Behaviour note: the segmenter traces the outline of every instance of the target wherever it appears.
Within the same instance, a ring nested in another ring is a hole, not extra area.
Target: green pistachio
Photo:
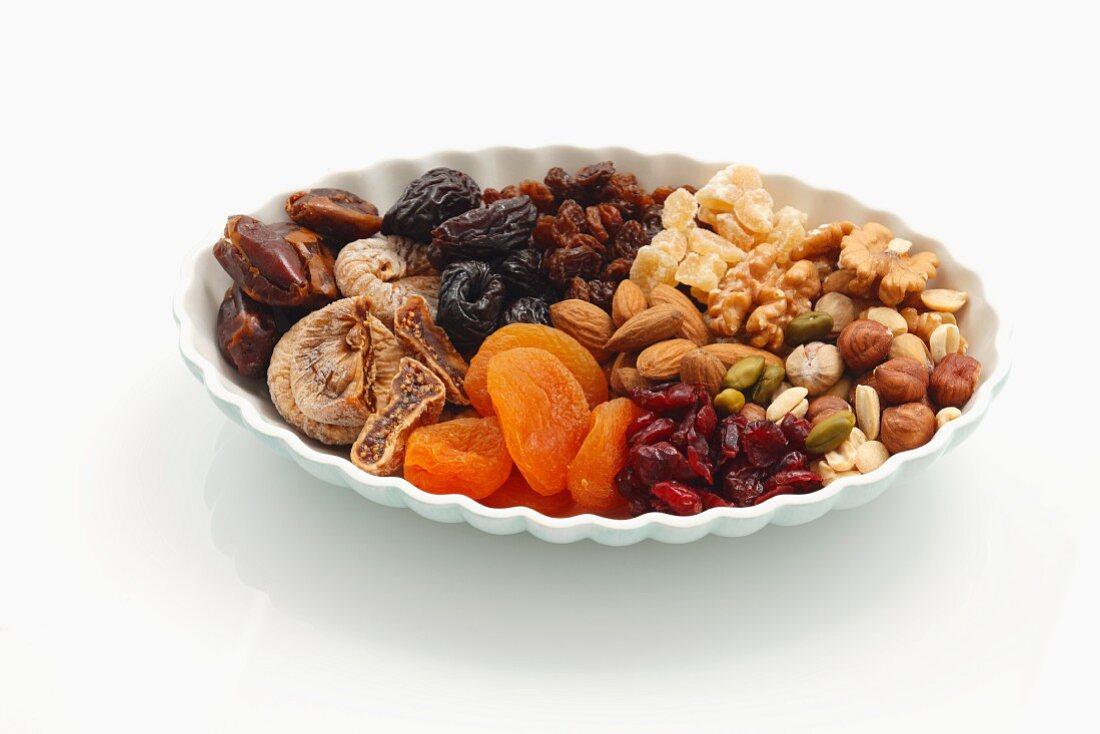
[[[812,428],[806,438],[805,442],[807,453],[814,454],[824,454],[837,448],[847,439],[855,424],[855,415],[850,411],[843,410],[835,412],[824,418]]]
[[[740,360],[728,368],[722,382],[723,388],[745,391],[752,387],[760,377],[764,370],[766,360],[761,356],[751,356]]]
[[[830,313],[824,312],[805,312],[794,318],[785,329],[785,340],[789,347],[823,339],[831,332],[833,325],[833,319]]]

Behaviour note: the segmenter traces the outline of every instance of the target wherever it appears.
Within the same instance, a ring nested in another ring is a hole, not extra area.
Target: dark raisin
[[[543,277],[541,269],[543,257],[541,251],[530,248],[524,248],[513,252],[503,259],[497,269],[507,288],[510,297],[514,299],[523,296],[544,296],[548,290],[548,286]]]
[[[609,262],[600,273],[601,279],[611,283],[616,284],[629,277],[633,262],[632,260],[620,257]]]
[[[607,254],[607,248],[592,235],[582,233],[574,236],[567,245],[568,248],[587,247],[597,253],[600,257],[601,265]]]
[[[649,244],[651,239],[642,224],[634,219],[624,222],[616,236],[612,253],[615,258],[625,258],[632,261],[641,247]]]
[[[266,374],[271,355],[280,334],[273,309],[248,297],[238,286],[234,285],[227,290],[218,311],[216,323],[216,341],[222,354],[244,377],[260,377]]]
[[[640,218],[647,236],[651,239],[663,229],[662,220],[663,206],[657,205],[653,205],[645,209]]]
[[[589,233],[602,244],[608,243],[611,236],[603,224],[602,218],[598,207],[593,206],[589,206],[585,208],[586,220],[586,225]]]
[[[563,298],[568,299],[574,299],[587,302],[591,302],[591,294],[588,283],[582,278],[578,277],[574,277],[569,279],[565,286],[563,293]]]
[[[553,214],[556,210],[556,206],[554,194],[544,183],[530,179],[526,179],[520,182],[518,189],[519,194],[525,195],[529,197],[535,205],[540,214]]]
[[[432,231],[432,246],[438,248],[445,258],[456,260],[463,259],[490,260],[504,256],[511,251],[526,246],[533,232],[538,215],[535,206],[526,195],[497,201],[487,207],[471,210],[451,218]]]
[[[520,322],[525,323],[537,323],[552,327],[549,306],[545,300],[537,297],[526,296],[518,299],[505,309],[501,317],[501,325]]]
[[[574,190],[574,183],[572,177],[563,169],[559,167],[553,167],[547,173],[544,179],[544,183],[556,198],[560,201],[570,198]]]
[[[615,173],[615,168],[612,161],[604,161],[586,166],[578,170],[573,177],[574,185],[583,189],[595,189],[608,181]]]
[[[396,202],[385,214],[382,224],[382,233],[401,235],[423,242],[430,241],[432,230],[447,220],[480,205],[481,195],[480,188],[472,178],[458,170],[443,167],[433,169],[411,182]]]
[[[441,275],[437,322],[459,349],[469,351],[475,349],[495,328],[502,309],[505,296],[505,286],[499,275],[494,274],[488,264],[478,261],[462,261],[446,266]]]
[[[482,200],[486,206],[502,199],[512,198],[521,194],[515,185],[509,185],[498,191],[492,188],[486,188],[482,194]]]
[[[615,287],[614,283],[601,280],[590,280],[588,284],[590,297],[589,301],[604,310],[610,313]]]
[[[536,221],[536,225],[531,238],[531,245],[537,248],[544,250],[554,248],[558,246],[556,240],[556,217],[548,215],[540,215]]]
[[[553,233],[554,244],[558,247],[570,247],[573,239],[580,234],[587,232],[587,218],[585,210],[573,199],[569,199],[561,204],[554,224]]]
[[[587,246],[580,246],[567,249],[556,249],[549,252],[543,259],[543,271],[551,283],[558,288],[564,288],[570,278],[579,277],[586,279],[592,278],[597,274],[602,264],[602,260],[598,252]]]

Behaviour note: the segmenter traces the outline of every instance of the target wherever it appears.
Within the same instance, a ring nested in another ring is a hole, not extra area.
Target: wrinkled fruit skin
[[[505,287],[500,277],[492,272],[488,264],[478,261],[466,261],[450,264],[441,275],[437,322],[460,350],[472,350],[477,348],[496,327],[505,300]]]
[[[437,251],[445,262],[464,260],[477,260],[490,261],[499,259],[510,252],[526,245],[534,229],[538,213],[534,204],[527,195],[501,200],[483,208],[473,209],[447,220],[432,231],[432,248]]]
[[[518,299],[505,309],[501,317],[501,326],[513,323],[534,323],[552,326],[549,305],[544,299],[536,297],[523,297]]]
[[[382,218],[373,204],[348,191],[332,188],[318,188],[292,194],[284,205],[288,216],[295,222],[324,236],[327,243],[336,249],[353,240],[369,238],[378,232],[382,225]]]
[[[494,493],[510,476],[513,464],[507,450],[499,421],[494,417],[481,418],[461,418],[418,428],[409,436],[404,461],[404,477],[422,490],[436,494],[461,494],[480,500]]]
[[[435,324],[425,299],[418,295],[413,295],[395,312],[394,333],[397,339],[424,364],[430,368],[442,381],[446,389],[448,401],[458,405],[469,405],[463,386],[468,366],[442,329]]]
[[[432,169],[409,184],[399,199],[385,214],[382,224],[382,233],[406,236],[421,242],[430,242],[432,230],[447,220],[479,206],[481,199],[480,187],[471,177],[457,170],[443,167]]]
[[[334,257],[319,235],[303,227],[289,223],[266,225],[251,217],[239,215],[228,218],[222,238],[213,247],[214,256],[234,281],[248,296],[261,303],[273,306],[293,306],[316,307],[340,297],[333,273]]]
[[[542,276],[541,270],[542,262],[542,253],[538,250],[530,248],[524,248],[511,253],[502,260],[497,270],[505,284],[510,298],[517,298],[528,296],[546,297],[551,290]]]
[[[578,381],[559,359],[545,350],[530,348],[517,348],[501,352],[491,359],[488,366],[487,385],[494,409],[502,427],[509,454],[532,488],[541,495],[552,495],[566,490],[567,468],[579,451],[589,426],[589,410],[586,397]]]
[[[630,512],[636,515],[653,511],[690,515],[716,507],[748,507],[780,494],[803,494],[821,489],[822,479],[806,467],[805,439],[810,429],[810,422],[787,414],[779,425],[766,420],[749,420],[743,415],[731,415],[719,421],[705,388],[680,382],[630,391],[630,398],[644,410],[627,428],[628,460],[616,478],[616,487],[627,501]]]
[[[216,338],[220,352],[236,369],[243,376],[252,378],[265,375],[275,346],[279,339],[280,333],[273,309],[257,302],[243,293],[235,284],[227,290],[218,311],[216,326]]]

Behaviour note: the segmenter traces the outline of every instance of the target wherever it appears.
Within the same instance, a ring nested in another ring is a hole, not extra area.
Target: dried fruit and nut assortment
[[[979,382],[981,363],[969,356],[957,317],[969,299],[963,291],[930,286],[940,261],[878,223],[825,222],[811,228],[806,212],[775,204],[756,168],[732,164],[701,184],[647,189],[608,161],[484,191],[468,174],[438,167],[413,180],[385,215],[357,194],[337,189],[315,189],[290,195],[285,208],[290,221],[265,223],[246,216],[231,216],[213,254],[234,281],[218,310],[216,336],[225,358],[246,378],[264,377],[277,412],[300,432],[321,443],[349,447],[354,465],[376,475],[401,474],[427,493],[462,493],[490,507],[526,506],[554,517],[589,512],[616,518],[656,511],[688,516],[711,508],[754,506],[776,495],[812,493],[838,478],[873,472],[893,454],[921,446],[964,409]]]

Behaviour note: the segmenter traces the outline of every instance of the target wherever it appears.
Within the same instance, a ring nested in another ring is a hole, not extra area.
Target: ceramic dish
[[[438,522],[465,522],[492,534],[530,533],[548,542],[567,543],[587,538],[606,545],[629,545],[648,538],[669,543],[688,543],[709,534],[743,537],[769,524],[796,525],[811,521],[834,509],[848,509],[871,501],[896,482],[919,481],[920,472],[974,431],[1007,378],[1009,329],[994,307],[978,275],[962,264],[956,254],[965,251],[965,243],[951,243],[951,248],[910,230],[897,216],[868,208],[844,194],[812,187],[790,176],[764,175],[765,184],[777,201],[806,211],[812,223],[838,220],[879,221],[920,248],[935,251],[943,261],[937,283],[967,291],[972,298],[962,317],[971,353],[983,363],[983,379],[960,418],[948,424],[923,447],[890,457],[883,466],[869,474],[841,479],[809,495],[781,495],[749,508],[716,508],[688,517],[651,513],[624,521],[588,515],[552,519],[528,508],[490,509],[462,495],[437,495],[423,492],[402,478],[371,476],[353,466],[343,449],[328,448],[301,436],[280,418],[267,396],[265,381],[243,379],[220,357],[214,338],[216,312],[230,281],[209,251],[221,229],[214,229],[184,264],[179,290],[174,301],[174,314],[180,330],[180,350],[186,363],[224,413],[321,480],[352,489],[366,498],[386,506],[405,507]],[[362,170],[333,174],[311,185],[344,188],[370,199],[384,212],[409,181],[435,166],[449,166],[467,172],[484,187],[497,187],[529,177],[541,177],[552,165],[571,170],[601,160],[613,160],[619,169],[636,172],[642,185],[702,183],[726,163],[703,162],[676,155],[646,155],[620,148],[584,149],[567,146],[535,149],[494,148],[476,152],[442,152],[417,160],[390,160]],[[283,205],[289,192],[282,192],[249,214],[263,221],[285,221]]]

